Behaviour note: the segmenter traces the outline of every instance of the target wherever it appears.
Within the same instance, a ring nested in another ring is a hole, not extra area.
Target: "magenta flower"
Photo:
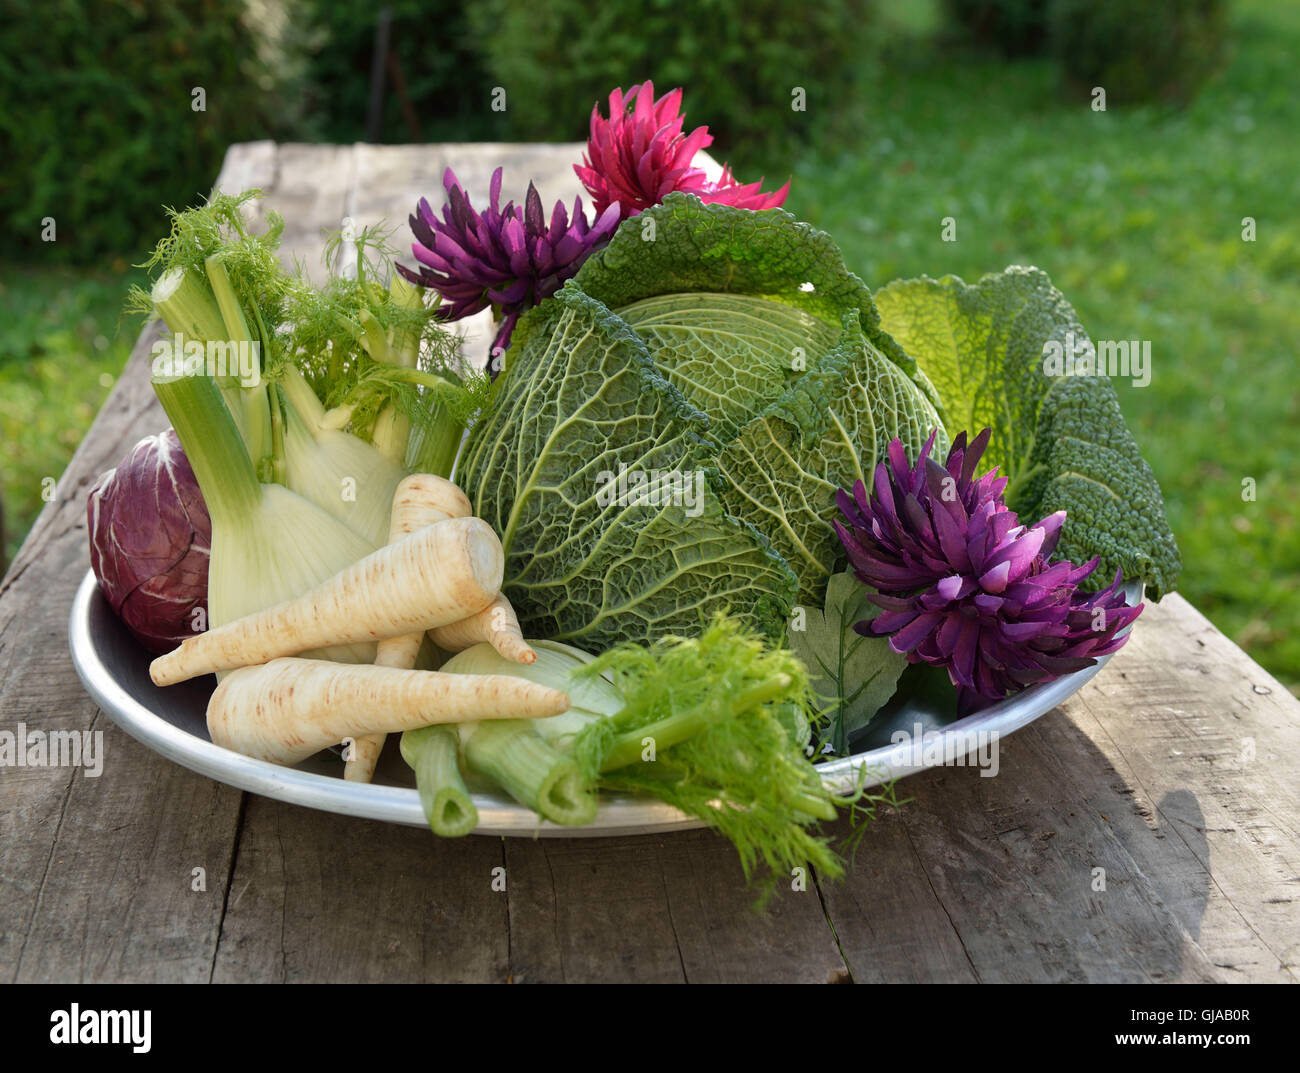
[[[610,238],[620,219],[616,209],[605,209],[589,227],[580,198],[575,199],[571,219],[562,202],[557,202],[547,225],[539,195],[531,182],[522,209],[509,202],[503,209],[499,205],[503,168],[493,171],[488,210],[477,214],[450,167],[442,178],[448,199],[439,219],[423,197],[409,221],[416,240],[410,248],[419,265],[418,272],[399,264],[398,272],[411,282],[437,291],[444,299],[444,318],[454,321],[492,306],[503,318],[492,350],[506,348],[519,315],[554,294],[581,266],[591,252]]]
[[[713,143],[707,127],[698,127],[688,135],[683,133],[684,117],[680,112],[682,89],[676,89],[655,101],[652,81],[631,88],[626,95],[618,88],[609,96],[609,119],[601,116],[599,103],[593,107],[588,145],[583,164],[574,169],[593,199],[596,211],[602,213],[617,202],[625,219],[661,202],[668,193],[678,191],[694,194],[706,203],[720,203],[748,209],[762,209],[781,206],[789,191],[789,181],[775,193],[761,192],[761,183],[741,184],[725,166],[720,180],[709,182],[704,171],[692,163],[697,152]]]
[[[1062,510],[1027,528],[1001,499],[1007,482],[992,470],[976,480],[974,470],[989,441],[987,428],[967,447],[965,432],[957,437],[943,466],[929,457],[935,438],[933,433],[912,467],[898,438],[889,445],[888,462],[876,466],[871,497],[860,480],[850,494],[839,490],[836,501],[848,526],[834,524],[857,578],[877,591],[868,597],[884,610],[872,620],[854,626],[863,635],[891,635],[890,647],[912,661],[944,666],[957,689],[961,715],[1029,686],[1094,664],[1095,658],[1118,650],[1128,637],[1117,636],[1142,610],[1126,605],[1119,572],[1111,585],[1098,593],[1081,592],[1078,585],[1097,568],[1097,558],[1079,567],[1066,560],[1048,564],[1066,517]]]

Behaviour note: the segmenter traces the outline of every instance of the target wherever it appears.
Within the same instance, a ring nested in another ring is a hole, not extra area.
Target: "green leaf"
[[[721,443],[736,437],[742,425],[801,377],[795,366],[832,348],[839,332],[800,308],[752,296],[706,292],[665,295],[645,299],[619,309],[617,314],[632,327],[651,352],[658,367],[691,403],[709,415],[711,435]]]
[[[856,311],[845,315],[842,339],[816,370],[803,376],[761,416],[750,421],[719,454],[718,467],[726,483],[721,496],[726,510],[764,532],[800,578],[800,602],[819,604],[826,581],[845,557],[831,524],[836,515],[835,492],[860,480],[869,484],[874,463],[884,456],[889,440],[899,436],[911,457],[918,454],[932,430],[939,429],[939,449],[946,450],[947,440],[939,414],[897,366],[885,359],[861,332]]]
[[[1080,563],[1097,554],[1102,563],[1088,583],[1106,585],[1120,568],[1128,579],[1145,581],[1155,599],[1173,588],[1181,565],[1177,547],[1167,522],[1159,486],[1125,424],[1112,383],[1102,375],[1054,376],[1044,372],[1044,346],[1051,340],[1066,348],[1071,335],[1077,348],[1089,343],[1073,309],[1040,269],[1013,266],[972,286],[953,276],[897,281],[876,293],[883,324],[941,392],[948,432],[976,434],[988,425],[995,432],[981,465],[997,465],[1010,480],[1006,501],[1029,524],[1060,508],[1068,511],[1058,553]]]
[[[835,819],[836,801],[787,725],[791,711],[803,720],[811,714],[807,668],[784,647],[765,644],[733,617],[718,616],[691,637],[663,637],[654,645],[618,645],[580,670],[580,677],[609,676],[625,701],[620,711],[581,730],[572,750],[587,776],[621,792],[648,792],[704,821],[736,844],[747,877],[762,863],[774,877],[789,876],[792,868],[809,864],[832,875],[841,875],[841,865],[825,838],[810,830],[816,819]],[[653,759],[644,753],[647,736],[656,743]],[[609,761],[631,745],[630,754],[613,764]]]
[[[781,209],[753,211],[717,204],[705,206],[693,194],[669,193],[662,203],[622,223],[607,247],[590,258],[575,277],[576,285],[632,323],[676,310],[680,319],[672,346],[663,355],[646,339],[661,371],[681,389],[689,401],[718,421],[706,398],[695,398],[689,386],[696,381],[683,370],[679,384],[674,368],[679,360],[699,358],[686,346],[685,333],[695,336],[694,347],[708,349],[718,338],[717,327],[770,355],[780,352],[782,375],[800,371],[796,358],[809,370],[839,338],[844,314],[856,309],[864,335],[891,361],[898,365],[936,405],[940,400],[911,357],[883,329],[868,286],[848,269],[833,239]],[[750,392],[744,401],[753,415],[780,392]],[[715,347],[728,364],[734,365],[730,341]],[[758,301],[720,304],[723,295],[747,296]],[[696,316],[693,333],[687,323],[694,308],[699,313],[712,309],[710,316]],[[671,296],[667,303],[637,305],[659,296]],[[714,427],[715,441],[728,438]],[[730,374],[718,374],[724,384]]]
[[[597,651],[617,642],[650,640],[670,632],[695,633],[715,612],[729,609],[769,637],[781,635],[797,586],[791,570],[754,528],[726,514],[711,485],[714,478],[707,468],[706,419],[660,376],[637,336],[602,304],[569,286],[521,320],[489,406],[472,428],[456,476],[474,504],[474,512],[500,534],[506,556],[506,593],[518,613],[526,635],[563,640]],[[622,495],[612,480],[623,468],[628,473],[676,473],[691,477],[690,497]]]
[[[915,452],[941,421],[937,394],[912,360],[880,326],[880,318],[865,283],[849,271],[832,239],[780,210],[757,212],[701,203],[693,196],[676,194],[622,225],[608,247],[588,260],[571,284],[607,305],[645,347],[657,371],[682,393],[687,403],[706,416],[724,510],[760,531],[795,572],[803,600],[818,604],[842,554],[831,527],[835,492],[869,473],[896,434]]]
[[[824,611],[814,607],[801,607],[803,630],[795,629],[800,620],[797,614],[788,631],[788,645],[809,667],[813,692],[828,699],[828,724],[822,729],[822,741],[829,743],[836,754],[846,754],[849,735],[866,725],[895,693],[899,677],[907,665],[905,658],[889,649],[888,638],[865,637],[855,631],[854,623],[872,620],[880,609],[866,598],[868,589],[849,571],[832,576],[827,585]]]

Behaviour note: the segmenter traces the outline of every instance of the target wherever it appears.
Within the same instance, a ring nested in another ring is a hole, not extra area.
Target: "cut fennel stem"
[[[168,270],[153,285],[150,296],[159,315],[173,334],[179,333],[188,341],[230,343],[253,341],[219,257],[208,258],[211,286],[198,275],[179,267]],[[224,376],[217,381],[217,385],[239,433],[255,464],[270,450],[270,415],[267,403],[267,384],[260,382],[254,387],[243,387],[235,376]]]
[[[569,645],[549,640],[528,640],[538,655],[534,664],[522,664],[507,660],[485,641],[452,656],[441,668],[444,672],[476,674],[508,674],[565,691],[570,697],[570,708],[560,715],[528,721],[530,725],[549,745],[566,752],[578,734],[588,723],[616,713],[625,703],[616,687],[605,677],[575,680],[570,676],[573,670],[593,660],[593,656]],[[474,723],[456,724],[463,750],[480,727]]]
[[[444,726],[435,725],[403,732],[400,742],[400,751],[403,758],[415,773],[418,790],[424,812],[433,832],[442,837],[459,837],[469,834],[478,825],[478,814],[462,778],[458,764],[458,741],[454,731]]]
[[[330,514],[280,485],[259,483],[233,419],[212,379],[205,376],[154,379],[154,388],[194,470],[212,522],[208,594],[208,625],[221,625],[305,593],[376,549]],[[374,662],[374,644],[345,646],[301,654],[343,662]]]
[[[573,681],[569,672],[593,659],[589,654],[560,643],[541,640],[530,642],[539,657],[534,664],[521,664],[503,659],[489,643],[480,643],[455,655],[442,666],[444,672],[476,674],[509,674],[568,692],[572,706],[560,715],[536,720],[495,720],[455,725],[466,768],[488,778],[539,815],[558,824],[581,825],[594,821],[598,806],[595,788],[587,783],[567,749],[582,727],[622,708],[622,697],[610,682],[602,678]]]
[[[561,825],[581,826],[593,821],[599,806],[594,789],[584,781],[576,761],[551,746],[530,724],[541,720],[483,719],[481,728],[467,739],[464,749],[465,762],[469,770],[492,779],[518,801],[544,818]]]

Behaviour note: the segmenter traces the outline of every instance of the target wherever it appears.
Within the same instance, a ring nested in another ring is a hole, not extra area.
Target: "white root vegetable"
[[[448,652],[459,652],[485,640],[504,658],[523,664],[532,664],[537,660],[537,654],[524,638],[515,611],[504,595],[498,595],[496,599],[480,612],[463,620],[430,630],[434,642]]]
[[[454,517],[468,517],[472,512],[472,507],[464,493],[451,482],[435,475],[413,474],[402,479],[395,490],[391,512],[388,543],[393,544],[420,529]],[[344,777],[346,781],[369,782],[372,778],[387,735],[382,733],[360,736],[346,743]],[[413,669],[423,637],[422,632],[384,639],[378,643],[374,665],[404,669]]]
[[[363,558],[302,596],[187,639],[176,649],[154,660],[149,670],[155,685],[169,685],[208,673],[263,663],[275,658],[326,647],[372,641],[428,630],[468,617],[488,606],[500,591],[505,561],[499,538],[485,522],[475,518],[455,518],[437,522]]]
[[[451,481],[434,475],[417,473],[404,477],[395,490],[391,517],[395,523],[400,516],[405,535],[446,518],[470,517],[473,513],[471,503],[463,491]],[[390,527],[390,541],[396,531]]]
[[[346,738],[373,733],[392,733],[434,724],[506,718],[519,719],[546,718],[566,711],[570,700],[564,692],[511,676],[472,676],[281,657],[261,666],[247,666],[225,676],[210,698],[207,711],[208,732],[215,743],[245,755],[290,766]]]

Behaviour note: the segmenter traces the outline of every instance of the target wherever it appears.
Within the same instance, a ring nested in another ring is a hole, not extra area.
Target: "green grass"
[[[51,479],[57,482],[125,364],[138,326],[124,322],[118,331],[118,317],[132,276],[123,271],[94,271],[34,266],[0,268],[0,306],[6,311],[0,329],[0,483],[5,511],[5,546],[0,558],[10,562],[52,490]]]
[[[1300,52],[1300,5],[1243,4],[1233,19],[1234,44],[1226,66],[1185,112],[1127,107],[1112,98],[1103,114],[1061,96],[1051,64],[958,57],[919,43],[882,77],[871,99],[848,103],[865,112],[871,133],[863,143],[813,153],[797,163],[788,208],[836,237],[853,268],[875,288],[897,277],[954,273],[970,281],[1012,263],[1036,264],[1052,275],[1094,338],[1151,340],[1153,378],[1145,389],[1117,383],[1126,416],[1162,486],[1185,564],[1179,590],[1294,691],[1300,691],[1300,454],[1300,397],[1294,353],[1300,330],[1300,183],[1295,137],[1300,123],[1294,56]],[[941,242],[941,220],[955,217],[957,242]],[[1257,242],[1242,241],[1242,217],[1256,219]],[[1242,501],[1243,479],[1256,481],[1256,501]]]

